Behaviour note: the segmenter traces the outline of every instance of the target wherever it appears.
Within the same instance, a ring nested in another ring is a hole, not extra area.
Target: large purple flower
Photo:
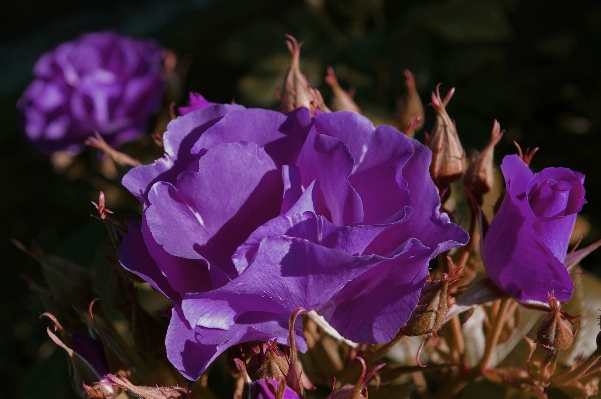
[[[534,301],[547,302],[549,293],[553,292],[557,300],[566,301],[572,296],[574,285],[563,263],[566,257],[570,236],[578,213],[586,202],[584,198],[583,175],[566,168],[547,168],[535,175],[516,154],[504,158],[501,168],[506,181],[506,193],[502,203],[487,232],[482,244],[482,255],[487,272],[492,281],[504,291],[522,302]]]
[[[277,339],[280,344],[288,342],[288,318],[299,307],[316,311],[346,338],[363,343],[379,343],[391,340],[413,312],[428,272],[428,261],[441,252],[467,242],[467,234],[440,212],[439,195],[427,171],[431,158],[430,150],[389,126],[374,127],[365,117],[352,112],[324,113],[312,117],[305,107],[286,114],[232,105],[218,105],[191,112],[171,122],[164,137],[166,156],[152,164],[133,168],[122,182],[145,206],[141,225],[132,224],[120,250],[122,264],[170,298],[175,305],[166,340],[169,360],[188,378],[197,379],[212,360],[230,346],[247,341]],[[296,332],[299,349],[307,350],[298,322]]]
[[[28,139],[37,150],[47,153],[60,150],[78,153],[83,149],[85,139],[96,132],[100,133],[110,146],[117,146],[124,142],[135,140],[143,133],[150,115],[158,109],[165,84],[162,69],[162,48],[154,41],[139,41],[110,32],[97,32],[83,35],[74,41],[61,44],[55,49],[43,55],[34,66],[34,79],[19,99],[17,106],[21,114],[23,128]]]

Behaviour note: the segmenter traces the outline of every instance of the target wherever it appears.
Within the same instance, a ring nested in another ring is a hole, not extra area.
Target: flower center
[[[564,216],[569,202],[570,192],[572,185],[565,181],[558,181],[553,179],[549,179],[542,182],[532,188],[528,195],[528,197],[531,208],[536,216],[545,217]]]

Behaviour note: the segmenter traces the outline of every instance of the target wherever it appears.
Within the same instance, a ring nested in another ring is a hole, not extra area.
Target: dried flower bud
[[[368,399],[368,392],[366,384],[376,372],[386,364],[381,364],[377,365],[367,372],[367,367],[364,359],[358,356],[356,359],[360,361],[362,368],[362,372],[355,385],[348,384],[333,390],[327,397],[326,399]]]
[[[464,185],[469,189],[480,205],[482,200],[482,195],[491,190],[494,184],[493,157],[495,145],[499,142],[503,135],[503,131],[501,131],[499,122],[495,120],[491,135],[491,138],[489,143],[479,156],[470,165],[464,177]]]
[[[456,275],[458,269],[454,269],[450,274],[444,273],[441,279],[428,279],[421,291],[417,307],[413,312],[410,318],[400,331],[407,336],[417,336],[426,334],[430,335],[434,335],[442,326],[449,308],[449,289],[450,285],[461,277]]]
[[[415,86],[415,79],[413,74],[409,71],[405,70],[406,83],[407,91],[405,95],[397,100],[397,108],[395,113],[395,117],[399,130],[408,136],[413,138],[414,132],[422,128],[424,121],[424,109],[420,98]],[[412,123],[417,119],[419,120],[416,124]]]
[[[437,119],[433,129],[433,133],[428,140],[428,146],[432,151],[432,161],[430,165],[430,173],[433,180],[438,187],[442,188],[459,179],[463,174],[465,170],[465,153],[459,139],[455,125],[444,108],[454,93],[454,89],[451,89],[443,101],[440,96],[439,87],[437,87],[436,93],[432,93],[432,105],[437,114]]]
[[[278,91],[279,111],[283,113],[289,112],[297,108],[305,107],[312,111],[310,112],[314,115],[316,110],[323,112],[330,112],[330,110],[326,107],[322,97],[318,90],[311,88],[308,84],[307,78],[300,70],[299,62],[300,62],[300,45],[293,36],[285,35],[288,39],[286,43],[292,56],[291,64],[286,73],[283,87],[280,94]]]
[[[269,342],[249,343],[253,346],[248,350],[243,351],[252,353],[246,364],[246,369],[251,379],[254,380],[271,379],[276,380],[281,377],[285,377],[288,373],[289,368],[288,357],[284,352],[278,349],[277,341]],[[248,346],[249,342],[240,346],[242,347]]]
[[[577,329],[572,328],[577,317],[571,316],[565,312],[561,311],[561,307],[559,303],[552,293],[549,296],[549,304],[551,307],[551,313],[542,321],[537,330],[537,342],[546,349],[552,351],[562,351],[567,349],[572,345]]]
[[[348,92],[342,89],[338,82],[332,67],[328,67],[328,73],[325,79],[332,89],[334,96],[331,106],[332,110],[337,111],[350,111],[354,112],[361,113],[360,109],[354,101],[353,102],[354,90],[352,89],[348,91]]]

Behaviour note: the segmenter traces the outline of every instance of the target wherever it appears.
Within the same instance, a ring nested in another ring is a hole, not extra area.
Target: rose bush
[[[34,79],[19,99],[17,106],[21,116],[23,128],[28,139],[37,150],[47,153],[60,150],[78,153],[83,149],[85,139],[98,131],[113,148],[124,142],[135,140],[143,133],[149,117],[158,109],[165,84],[162,67],[162,48],[154,41],[140,41],[111,32],[98,32],[83,35],[74,41],[61,44],[55,49],[43,55],[36,63],[34,69]]]
[[[123,266],[143,278],[175,303],[166,340],[169,360],[189,379],[197,379],[213,359],[233,344],[255,340],[288,342],[288,318],[299,307],[318,312],[347,339],[365,343],[381,343],[391,340],[412,314],[428,273],[428,263],[436,254],[467,242],[468,234],[441,213],[439,196],[428,172],[431,150],[387,125],[375,128],[367,118],[353,112],[323,113],[313,117],[305,107],[286,114],[234,105],[214,105],[189,113],[170,122],[164,136],[165,156],[154,163],[131,169],[122,182],[145,205],[141,224],[132,223],[119,251]],[[298,349],[307,350],[298,321],[296,331]]]
[[[561,301],[567,300],[573,295],[574,285],[563,263],[566,257],[570,236],[578,213],[586,202],[584,198],[584,175],[565,168],[547,168],[536,174],[515,154],[504,158],[501,168],[506,182],[506,195],[484,238],[482,246],[482,256],[487,273],[493,282],[504,291],[522,302],[534,301],[547,302],[549,293],[554,292],[555,297]]]

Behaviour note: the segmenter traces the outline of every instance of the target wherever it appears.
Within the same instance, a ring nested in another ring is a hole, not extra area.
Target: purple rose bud
[[[570,236],[578,213],[586,202],[583,175],[566,168],[547,168],[539,173],[533,173],[519,156],[512,155],[504,158],[501,168],[506,181],[506,193],[501,205],[487,232],[482,245],[482,255],[488,275],[497,286],[520,301],[533,301],[546,302],[550,293],[554,292],[555,297],[560,301],[567,301],[573,293],[574,285],[563,263],[566,257]]]
[[[189,98],[185,107],[178,107],[178,112],[179,110],[180,115],[184,115],[190,112],[208,107],[216,104],[205,99],[201,94],[193,92],[189,92]]]
[[[165,83],[161,64],[163,51],[159,45],[152,41],[139,41],[110,32],[97,32],[83,35],[74,41],[61,44],[55,49],[43,55],[34,66],[34,80],[26,89],[17,103],[26,137],[37,150],[48,153],[61,150],[77,154],[83,150],[85,138],[99,132],[111,147],[116,147],[122,143],[135,140],[144,132],[148,118],[159,108]]]
[[[382,343],[390,341],[407,321],[416,306],[428,273],[429,261],[443,251],[467,243],[467,234],[440,211],[440,198],[427,170],[432,156],[428,148],[387,125],[375,126],[366,118],[354,112],[322,113],[313,117],[305,107],[283,113],[259,109],[246,109],[238,105],[217,105],[189,113],[170,122],[163,139],[166,156],[151,164],[133,168],[122,182],[145,205],[141,224],[132,223],[119,251],[121,263],[172,300],[174,308],[166,338],[167,356],[188,379],[198,379],[210,363],[229,347],[245,342],[275,340],[281,344],[290,344],[289,317],[299,307],[318,313],[345,338],[362,343]],[[300,320],[295,320],[293,334],[299,350],[307,351]]]

